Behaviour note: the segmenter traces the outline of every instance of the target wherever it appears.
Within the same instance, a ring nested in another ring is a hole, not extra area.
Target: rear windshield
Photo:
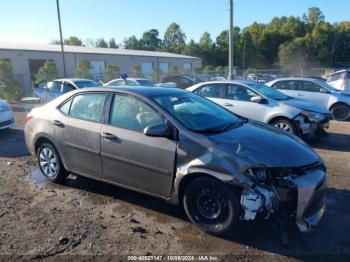
[[[77,81],[73,82],[79,87],[77,88],[85,88],[96,87],[101,86],[101,83],[96,81]]]

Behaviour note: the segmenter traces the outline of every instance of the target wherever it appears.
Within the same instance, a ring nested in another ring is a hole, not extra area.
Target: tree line
[[[234,64],[238,69],[257,68],[261,69],[272,68],[300,68],[309,66],[326,67],[344,67],[350,65],[350,21],[345,21],[331,24],[325,20],[325,16],[318,7],[311,7],[302,17],[290,16],[275,17],[270,22],[265,24],[256,22],[245,28],[234,27]],[[214,41],[208,32],[203,33],[198,42],[192,39],[187,42],[186,34],[177,23],[172,23],[166,30],[162,39],[157,29],[151,29],[143,33],[142,37],[138,39],[135,35],[126,38],[123,43],[117,44],[114,38],[107,41],[102,38],[96,40],[88,39],[84,42],[77,37],[73,36],[63,41],[68,45],[82,45],[109,48],[122,48],[139,50],[162,51],[200,57],[205,71],[224,70],[228,63],[229,30],[222,31]]]

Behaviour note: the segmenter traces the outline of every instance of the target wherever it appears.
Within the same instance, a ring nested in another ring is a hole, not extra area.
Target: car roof
[[[136,80],[134,81],[143,80],[147,80],[152,81],[152,80],[145,78],[132,78],[128,77],[128,78],[125,79],[128,80]],[[122,78],[117,78],[115,79],[114,79],[110,81],[109,82],[121,80],[125,80]]]
[[[96,81],[94,80],[89,79],[73,78],[64,78],[60,79],[55,79],[51,81],[69,81],[73,82],[86,81]]]
[[[188,91],[177,88],[166,88],[160,87],[140,86],[125,86],[121,87],[99,87],[79,89],[76,93],[87,92],[98,92],[96,91],[103,92],[117,92],[133,94],[140,95],[146,97],[150,97],[159,95],[163,95],[179,93],[188,93]]]
[[[346,72],[350,72],[350,69],[341,69],[343,70],[339,70],[334,72],[328,75],[330,76],[341,73]]]

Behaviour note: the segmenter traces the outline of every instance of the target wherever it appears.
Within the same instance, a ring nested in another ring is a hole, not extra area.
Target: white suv
[[[334,119],[341,121],[345,121],[350,118],[350,91],[340,91],[331,86],[324,82],[316,79],[311,78],[291,77],[288,78],[280,78],[267,83],[266,85],[273,87],[284,93],[289,96],[294,97],[312,102],[325,107],[331,112]]]
[[[350,93],[350,70],[339,70],[341,71],[337,71],[329,75],[328,80],[327,78],[327,83],[331,86],[338,90],[343,91],[349,91]]]

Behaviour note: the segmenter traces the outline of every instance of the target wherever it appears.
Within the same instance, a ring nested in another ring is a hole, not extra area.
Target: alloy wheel
[[[41,167],[41,169],[44,173],[45,175],[49,177],[53,177],[57,174],[58,168],[58,164],[56,155],[51,148],[47,147],[44,147],[40,152],[39,159],[39,163]]]

